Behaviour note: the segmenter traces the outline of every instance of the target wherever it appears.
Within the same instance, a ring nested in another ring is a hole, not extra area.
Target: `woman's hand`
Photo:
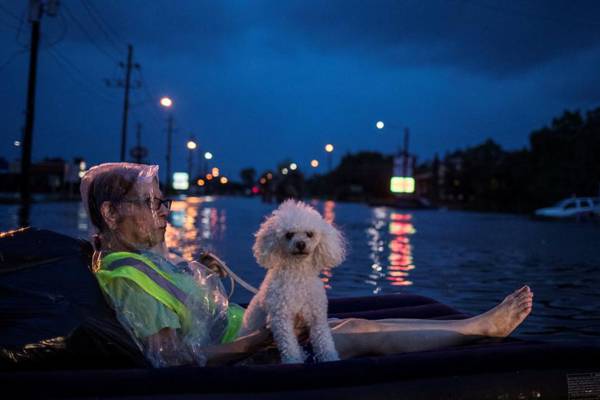
[[[218,258],[211,253],[207,252],[201,254],[199,262],[202,264],[215,273],[216,273],[222,278],[227,276],[227,272],[225,268]]]

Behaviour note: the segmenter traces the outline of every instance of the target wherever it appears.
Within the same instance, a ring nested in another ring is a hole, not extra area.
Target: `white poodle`
[[[319,277],[320,271],[339,265],[345,259],[345,247],[343,238],[340,232],[322,218],[317,211],[305,203],[287,200],[264,221],[256,235],[256,239],[253,250],[257,262],[268,270],[265,278],[245,313],[240,336],[244,335],[269,323],[283,363],[302,363],[305,357],[294,331],[294,322],[300,317],[309,328],[310,339],[317,361],[333,361],[339,359],[327,320],[327,299],[323,283]]]

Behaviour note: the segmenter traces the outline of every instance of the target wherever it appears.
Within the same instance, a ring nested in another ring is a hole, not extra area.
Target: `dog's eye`
[[[307,234],[305,235],[309,238],[312,238],[314,234],[312,233],[314,232],[309,231],[305,233]]]
[[[287,232],[285,236],[287,240],[291,240],[293,238],[294,234],[293,232]]]

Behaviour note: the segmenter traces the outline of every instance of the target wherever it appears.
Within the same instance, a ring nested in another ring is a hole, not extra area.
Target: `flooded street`
[[[348,258],[342,265],[321,275],[331,297],[361,296],[394,293],[408,293],[428,296],[468,313],[479,313],[493,306],[512,290],[527,283],[535,293],[533,314],[515,333],[530,338],[561,341],[583,340],[600,344],[600,250],[600,225],[533,221],[524,216],[429,210],[408,212],[386,208],[371,208],[363,204],[326,202],[312,202],[328,221],[332,221],[343,231],[348,243]],[[277,205],[261,203],[258,199],[225,197],[219,198],[187,198],[174,202],[167,232],[167,244],[186,257],[196,257],[202,248],[213,251],[226,261],[239,275],[253,285],[259,285],[265,271],[254,262],[251,250],[253,235],[263,219]],[[53,230],[72,236],[87,238],[89,227],[82,207],[78,202],[34,204],[31,210],[31,226]],[[17,206],[2,205],[0,209],[0,231],[17,227]],[[236,302],[249,302],[250,294],[238,285],[232,299]]]

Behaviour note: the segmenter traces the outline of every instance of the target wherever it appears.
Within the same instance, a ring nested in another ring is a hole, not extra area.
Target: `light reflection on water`
[[[403,292],[428,296],[468,313],[475,314],[489,309],[511,291],[523,284],[531,285],[535,294],[533,313],[516,333],[544,340],[563,340],[581,339],[600,344],[600,252],[597,245],[600,241],[600,227],[596,225],[531,221],[525,216],[423,210],[409,213],[381,207],[371,208],[361,204],[311,201],[312,205],[327,219],[340,228],[348,242],[348,258],[342,265],[330,271],[324,271],[321,276],[330,297],[360,296]],[[174,201],[166,236],[167,244],[185,257],[196,258],[202,249],[213,251],[250,284],[258,287],[266,271],[257,265],[252,255],[253,234],[263,220],[277,205],[262,203],[257,199],[203,197]],[[30,210],[32,226],[54,230],[75,237],[89,237],[90,228],[81,203],[35,203]],[[1,205],[0,210],[0,231],[18,227],[18,206]],[[251,294],[238,287],[232,300],[237,303],[250,301]]]

